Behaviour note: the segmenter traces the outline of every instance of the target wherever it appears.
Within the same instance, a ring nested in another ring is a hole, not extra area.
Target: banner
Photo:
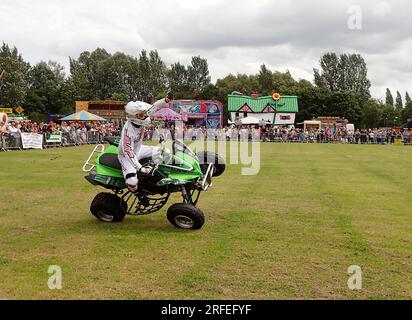
[[[53,132],[55,133],[50,133],[49,137],[46,138],[46,143],[61,143],[62,141],[62,133],[60,132]]]
[[[23,149],[31,149],[29,148],[38,149],[42,149],[43,147],[43,135],[34,133],[21,133],[21,136]]]
[[[13,109],[11,108],[0,108],[0,113],[12,114],[13,113]]]
[[[293,113],[277,113],[276,116],[275,121],[275,125],[290,125],[295,123],[295,114]]]

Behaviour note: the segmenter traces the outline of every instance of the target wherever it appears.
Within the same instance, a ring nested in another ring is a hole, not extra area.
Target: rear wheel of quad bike
[[[170,223],[174,225],[175,227],[185,229],[192,229],[196,230],[201,229],[204,224],[205,220],[204,213],[203,215],[202,211],[193,205],[184,203],[178,203],[173,205],[168,209],[167,213],[167,217]]]
[[[219,155],[213,152],[209,151],[201,151],[196,154],[196,155],[199,159],[202,172],[205,174],[207,170],[210,163],[214,163],[214,172],[212,176],[217,177],[223,174],[226,168],[224,159]]]
[[[92,202],[90,209],[91,213],[98,219],[104,222],[121,222],[124,218],[127,212],[127,204],[120,198],[116,195],[111,193],[99,193]]]

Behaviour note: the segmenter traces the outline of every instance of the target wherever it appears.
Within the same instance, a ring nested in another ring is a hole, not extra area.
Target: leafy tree
[[[321,73],[318,69],[314,69],[315,83],[318,87],[326,89],[330,91],[338,91],[340,88],[341,72],[340,67],[340,63],[339,58],[336,53],[328,53],[321,57],[320,62],[320,66],[322,70]]]
[[[403,108],[403,104],[402,97],[399,91],[397,91],[397,95],[396,99],[395,106],[397,109],[401,109]]]
[[[152,100],[158,98],[166,96],[167,84],[167,69],[165,64],[160,57],[157,51],[151,51],[149,54],[150,76],[149,75],[150,93],[150,97]]]
[[[204,87],[210,84],[211,78],[209,74],[208,64],[206,59],[204,59],[199,56],[194,56],[191,61],[191,65],[188,66],[187,69],[188,82],[190,90],[190,96],[195,97],[199,95],[202,91],[203,87]]]
[[[166,68],[157,51],[149,51],[142,50],[137,58],[118,52],[113,55],[109,54],[106,50],[98,48],[91,53],[87,52],[81,53],[78,59],[70,59],[71,77],[76,93],[76,99],[85,100],[102,99],[106,99],[117,93],[122,93],[127,96],[127,100],[140,100],[149,102],[154,99],[160,94],[164,94],[166,89]]]
[[[252,75],[238,74],[235,76],[231,74],[222,79],[218,79],[216,83],[218,94],[217,100],[221,101],[223,105],[227,105],[228,94],[230,94],[235,91],[240,92],[245,94],[249,94],[254,91],[256,91],[259,86],[258,80],[256,75]],[[224,115],[225,121],[229,116],[229,112],[228,114],[227,108],[224,108],[225,112]]]
[[[365,97],[370,97],[370,90],[371,84],[367,76],[368,72],[366,63],[362,56],[358,54],[342,54],[341,57],[341,67],[343,71],[342,74],[341,82],[343,85],[343,90],[353,91]]]
[[[369,91],[371,84],[367,77],[367,68],[366,63],[361,55],[357,54],[343,54],[339,56],[335,53],[327,53],[321,57],[320,62],[321,71],[314,69],[315,84],[319,87],[324,88],[330,91],[351,91],[360,94],[365,97],[370,97],[370,91]]]
[[[172,64],[167,73],[168,85],[168,89],[174,93],[175,98],[180,99],[190,98],[193,99],[202,98],[206,88],[210,85],[210,79],[207,60],[195,55],[191,61],[191,65],[186,67],[179,62]]]
[[[70,63],[70,67],[71,81],[73,85],[76,92],[75,99],[78,100],[89,100],[93,99],[93,93],[92,84],[89,77],[90,69],[89,67],[90,63],[90,52],[82,52],[77,60],[73,59],[69,56]]]
[[[210,83],[202,88],[202,92],[201,92],[200,96],[196,97],[199,99],[208,100],[216,100],[219,94],[218,88],[214,84]]]
[[[334,92],[328,95],[326,102],[326,115],[329,115],[339,117],[344,117],[348,119],[357,126],[361,125],[361,120],[362,110],[364,107],[367,100],[364,99],[362,95],[351,91],[342,91],[338,92]]]
[[[148,51],[142,50],[139,57],[138,64],[138,71],[136,82],[139,100],[150,102],[155,99],[160,95],[164,96],[167,86],[167,70],[165,65],[156,51],[152,51],[147,54]]]
[[[171,67],[167,74],[168,80],[168,86],[170,91],[173,92],[175,99],[182,99],[187,97],[187,93],[190,90],[188,76],[188,72],[185,66],[178,62],[171,65]]]
[[[226,104],[227,102],[227,95],[235,91],[240,92],[246,95],[249,95],[259,87],[258,81],[256,75],[237,74],[237,76],[229,75],[222,79],[217,80],[216,86],[217,86],[219,94],[219,100]]]
[[[118,52],[112,55],[100,47],[92,52],[82,52],[77,59],[70,58],[70,75],[67,79],[63,67],[55,62],[42,62],[31,68],[22,58],[16,49],[3,44],[0,50],[0,70],[5,70],[4,77],[0,83],[0,103],[13,107],[21,103],[31,118],[36,121],[43,121],[47,113],[68,113],[74,110],[74,100],[112,99],[121,101],[138,100],[149,102],[165,95],[167,89],[172,90],[176,98],[217,99],[227,106],[227,96],[235,91],[248,95],[257,90],[263,95],[269,95],[276,91],[284,95],[297,95],[299,102],[299,111],[296,122],[324,115],[346,117],[358,127],[369,128],[383,126],[388,127],[402,125],[408,118],[412,118],[412,103],[408,91],[405,95],[405,108],[402,108],[403,103],[401,95],[397,91],[396,102],[387,88],[385,103],[371,99],[369,93],[370,82],[367,78],[366,63],[360,55],[340,55],[329,53],[323,56],[320,61],[321,71],[315,69],[315,85],[306,80],[296,81],[289,72],[270,71],[263,63],[256,75],[231,74],[211,84],[207,60],[197,56],[192,58],[189,67],[177,62],[167,68],[157,51],[141,51],[137,57]],[[229,115],[226,108],[225,119]]]
[[[28,92],[26,101],[24,105],[26,113],[47,114],[45,113],[56,114],[62,113],[68,109],[72,104],[73,99],[70,81],[65,79],[64,67],[55,62],[39,62],[36,66],[32,67],[28,73]]]
[[[322,88],[305,86],[296,86],[295,88],[291,88],[284,93],[298,96],[299,106],[299,111],[295,118],[297,123],[320,116],[327,115],[327,105],[328,97],[331,93],[327,90]]]
[[[125,102],[129,100],[126,94],[122,93],[117,93],[117,92],[111,95],[110,100],[121,101],[125,101]]]
[[[406,92],[405,97],[405,105],[411,102],[412,102],[411,97],[410,97],[408,92]]]
[[[381,107],[379,104],[372,100],[371,100],[366,103],[366,104],[362,110],[362,112],[361,119],[362,117],[361,126],[363,128],[376,128],[380,126],[380,123],[382,114]]]
[[[137,59],[134,57],[120,52],[116,52],[111,58],[112,64],[110,65],[113,84],[112,91],[112,96],[118,94],[122,94],[118,98],[126,99],[123,101],[132,100],[137,100],[138,96],[138,88],[137,79],[139,75],[139,68]]]
[[[273,73],[273,89],[272,87],[270,91],[265,94],[270,95],[274,92],[281,92],[279,93],[285,92],[288,88],[296,86],[297,84],[296,80],[294,79],[293,78],[289,71],[287,71],[284,73],[277,71]]]
[[[406,103],[405,107],[401,112],[401,118],[402,124],[404,124],[406,123],[408,119],[412,118],[412,101],[408,101],[410,102]]]
[[[24,102],[26,95],[26,74],[30,66],[23,59],[16,47],[11,48],[6,44],[4,42],[0,49],[0,71],[3,75],[2,79],[0,82],[0,105],[11,107],[15,107],[22,104]]]
[[[149,91],[150,87],[150,84],[148,80],[150,77],[150,62],[146,50],[142,50],[139,56],[138,63],[139,69],[138,67],[139,72],[137,80],[138,88],[138,99],[140,100],[147,101],[150,99],[150,95]]]
[[[71,78],[76,94],[75,98],[78,100],[88,100],[105,99],[109,97],[114,93],[113,88],[116,86],[114,82],[116,78],[112,68],[113,64],[112,56],[104,49],[99,48],[90,53],[89,51],[82,52],[77,60],[70,58],[70,66]]]
[[[90,72],[89,77],[92,87],[93,99],[106,99],[111,96],[114,92],[115,82],[115,74],[113,68],[113,62],[112,55],[108,53],[105,49],[98,48],[90,54],[90,61],[89,68]]]
[[[270,94],[274,90],[273,83],[273,76],[272,72],[268,69],[267,68],[265,64],[262,64],[260,68],[259,74],[257,75],[257,79],[259,86],[259,92],[264,95],[266,95]]]
[[[401,125],[401,117],[400,110],[385,106],[382,115],[382,122],[381,126],[384,127],[395,127]]]
[[[28,89],[27,94],[24,105],[25,113],[28,117],[34,121],[39,122],[41,122],[45,120],[46,114],[47,114],[45,105],[46,103],[46,98],[40,95],[41,94],[34,89]]]
[[[389,88],[387,88],[386,91],[386,105],[393,107],[394,105],[394,100],[391,92]]]

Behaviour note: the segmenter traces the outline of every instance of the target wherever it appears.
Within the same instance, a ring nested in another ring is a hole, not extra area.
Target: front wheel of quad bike
[[[112,223],[113,222],[121,222],[124,218],[127,212],[127,204],[120,198],[116,195],[111,193],[99,193],[92,202],[90,209],[91,213],[98,219],[104,222]]]
[[[224,159],[219,155],[213,152],[207,151],[201,151],[196,154],[196,155],[199,159],[202,172],[205,174],[207,170],[210,163],[214,163],[214,170],[213,177],[217,177],[223,174],[226,168]]]
[[[168,219],[171,224],[178,228],[187,229],[191,229],[196,230],[201,229],[205,222],[205,217],[201,210],[193,205],[184,203],[178,203],[173,205],[168,209],[167,214]]]

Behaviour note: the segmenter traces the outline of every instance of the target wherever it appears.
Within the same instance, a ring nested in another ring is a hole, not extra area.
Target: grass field
[[[214,187],[202,195],[198,205],[206,214],[206,223],[202,231],[188,232],[175,229],[165,218],[166,209],[151,216],[126,218],[122,224],[105,224],[95,219],[89,212],[90,201],[101,189],[89,185],[83,178],[81,167],[91,150],[91,146],[47,150],[0,153],[1,182],[0,187],[0,299],[108,299],[344,299],[412,299],[412,148],[400,146],[373,146],[261,144],[261,169],[258,176],[241,176],[241,166],[229,166],[223,177],[214,180]],[[60,265],[63,272],[63,290],[49,290],[47,285],[49,265]],[[352,265],[362,266],[363,290],[349,291],[347,268]],[[181,201],[176,195],[172,200]]]

